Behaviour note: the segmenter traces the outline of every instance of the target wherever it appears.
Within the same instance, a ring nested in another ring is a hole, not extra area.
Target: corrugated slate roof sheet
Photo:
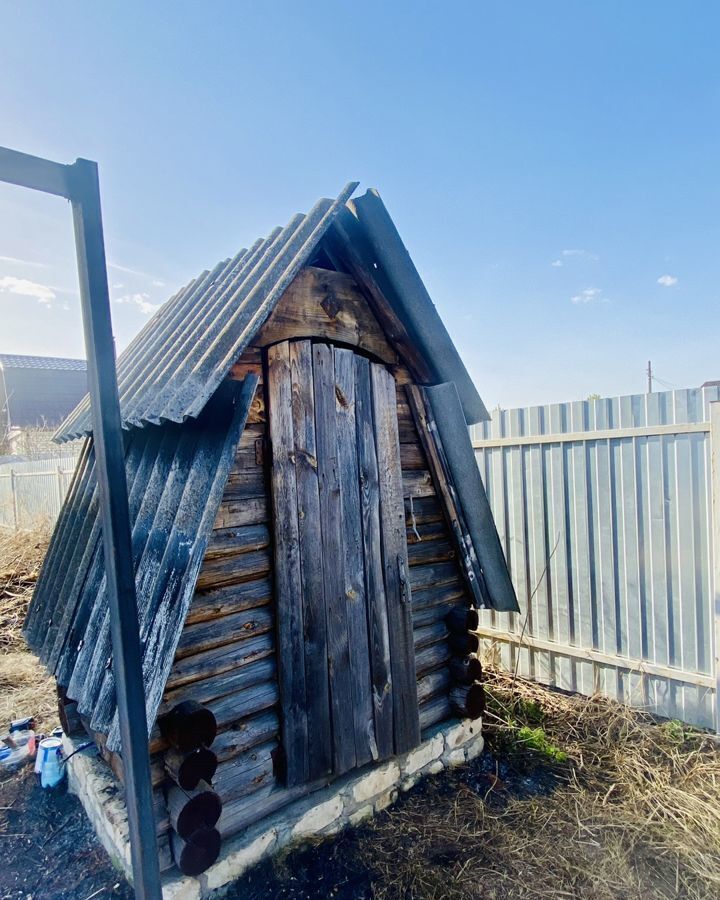
[[[307,215],[295,215],[284,228],[276,228],[265,238],[200,275],[164,304],[118,359],[118,378],[123,428],[181,421],[197,415],[269,316],[287,286],[307,262],[328,230],[342,220],[349,228],[340,228],[338,234],[360,244],[368,265],[377,276],[390,302],[425,356],[437,382],[455,381],[467,420],[473,424],[489,416],[377,192],[370,191],[348,204],[357,183],[349,183],[335,200],[321,199]],[[84,398],[56,433],[55,439],[61,442],[89,435],[92,429],[88,396]]]
[[[182,629],[226,481],[257,383],[257,376],[248,376],[242,384],[225,381],[198,417],[182,424],[168,423],[159,428],[133,429],[126,438],[126,464],[148,723],[153,724]],[[117,718],[100,517],[93,444],[87,440],[50,544],[23,631],[29,644],[74,700],[96,731],[109,734],[109,747],[117,751],[120,746]]]
[[[4,354],[0,354],[0,369],[39,369],[56,371],[60,370],[85,371],[87,367],[86,361],[81,359]]]
[[[87,392],[86,362],[80,360],[0,354],[0,418],[12,427],[25,428],[56,428]]]
[[[123,427],[181,421],[197,416],[263,323],[286,288],[308,259],[336,215],[357,187],[357,183],[349,183],[335,201],[321,199],[307,215],[295,215],[283,229],[277,227],[267,237],[195,279],[164,305],[118,359],[118,381]],[[89,398],[85,397],[56,434],[58,441],[71,440],[91,433]]]

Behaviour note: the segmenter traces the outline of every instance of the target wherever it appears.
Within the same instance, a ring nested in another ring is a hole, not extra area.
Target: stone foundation
[[[231,883],[267,856],[315,837],[335,834],[349,825],[357,825],[395,802],[400,791],[407,791],[424,776],[457,766],[478,756],[484,747],[480,719],[449,722],[434,728],[416,749],[386,762],[355,771],[335,780],[331,785],[287,806],[236,836],[224,841],[218,861],[199,877],[182,876],[175,868],[164,879],[163,896],[166,900],[198,900]],[[117,782],[108,766],[92,749],[74,756],[68,763],[69,788],[79,797],[101,842],[115,863],[129,875],[130,863],[127,817]],[[74,750],[73,742],[66,737],[66,756]]]

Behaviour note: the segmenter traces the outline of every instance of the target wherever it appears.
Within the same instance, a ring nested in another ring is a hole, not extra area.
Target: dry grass
[[[33,715],[39,730],[46,731],[57,724],[57,704],[53,680],[48,677],[44,669],[27,649],[21,631],[23,622],[46,549],[49,535],[46,529],[16,533],[0,530],[0,729],[11,719]]]
[[[376,898],[599,898],[720,898],[720,754],[712,738],[676,723],[661,724],[611,701],[566,696],[500,673],[488,674],[487,746],[532,770],[533,762],[553,772],[558,783],[551,795],[520,798],[505,795],[503,782],[488,773],[484,789],[461,773],[453,777],[450,791],[443,779],[388,813],[385,819],[369,829],[360,851],[372,871]],[[559,763],[546,752],[528,749],[519,736],[521,728],[541,728],[548,742],[566,752],[569,760]]]

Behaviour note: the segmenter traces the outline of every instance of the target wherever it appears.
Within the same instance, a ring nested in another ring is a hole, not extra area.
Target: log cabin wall
[[[298,275],[255,340],[234,367],[231,377],[240,379],[252,371],[262,378],[232,467],[159,712],[160,717],[184,700],[195,700],[207,706],[217,718],[218,734],[212,746],[219,763],[212,785],[224,805],[218,827],[225,838],[329,780],[287,789],[277,765],[280,729],[272,570],[272,533],[262,348],[282,340],[312,337],[353,347],[386,364],[395,377],[411,589],[420,722],[423,730],[453,716],[450,703],[452,640],[445,619],[452,610],[469,606],[469,595],[405,391],[414,380],[391,346],[353,279],[343,273],[308,267]],[[154,782],[158,792],[157,813],[159,833],[165,834],[171,827],[162,803],[164,742],[156,726],[151,739]]]

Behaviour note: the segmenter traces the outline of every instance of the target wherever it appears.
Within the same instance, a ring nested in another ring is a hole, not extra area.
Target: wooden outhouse
[[[487,417],[486,410],[377,192],[352,200],[353,183],[335,201],[327,200],[193,280],[160,309],[117,361],[150,744],[159,836],[184,871],[199,871],[213,860],[223,839],[350,772],[408,752],[438,723],[481,714],[482,700],[473,623],[480,608],[518,609],[466,427]],[[76,717],[95,739],[120,779],[122,770],[91,421],[87,397],[58,431],[56,439],[86,441],[46,558],[24,629],[28,642],[56,677],[66,722]]]

